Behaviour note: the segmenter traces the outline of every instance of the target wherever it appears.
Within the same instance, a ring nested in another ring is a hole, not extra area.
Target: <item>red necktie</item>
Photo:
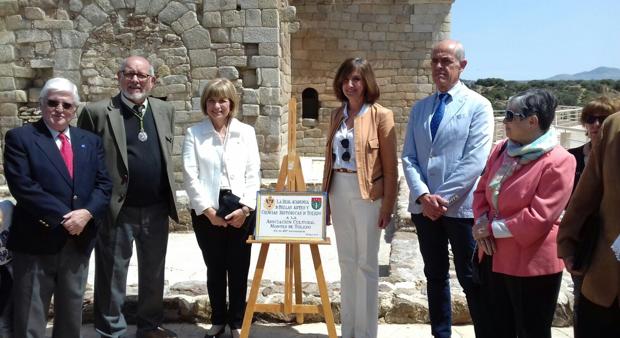
[[[61,145],[60,149],[61,155],[66,165],[69,172],[70,177],[73,178],[73,153],[70,142],[69,141],[66,135],[62,133],[60,133],[58,137],[61,141]]]

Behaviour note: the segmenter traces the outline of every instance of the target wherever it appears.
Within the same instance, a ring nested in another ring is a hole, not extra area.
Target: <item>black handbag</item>
[[[231,190],[221,190],[219,197],[219,206],[216,212],[216,216],[223,218],[231,213],[236,210],[242,207],[239,202],[241,198],[233,194]]]
[[[599,235],[600,229],[600,219],[598,210],[587,217],[579,233],[579,241],[575,249],[572,269],[580,271],[585,269],[590,265]]]
[[[490,256],[485,253],[483,256],[482,260],[479,260],[478,255],[478,245],[476,244],[471,260],[472,270],[472,280],[474,284],[481,285],[486,285],[489,280],[492,269],[492,256]]]

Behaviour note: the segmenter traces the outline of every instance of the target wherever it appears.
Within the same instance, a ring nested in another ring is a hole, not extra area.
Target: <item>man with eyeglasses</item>
[[[475,245],[471,230],[473,223],[472,201],[474,188],[483,169],[491,147],[494,124],[492,107],[488,100],[466,87],[459,78],[467,63],[462,44],[454,40],[444,40],[437,43],[432,50],[430,64],[437,92],[415,104],[410,113],[402,156],[404,174],[410,189],[409,210],[417,232],[420,249],[424,263],[432,333],[434,337],[451,337],[451,301],[449,279],[449,246],[452,251],[457,278],[465,293],[477,337],[487,337],[483,324],[478,299],[478,286],[473,284],[471,260]]]
[[[109,211],[100,233],[96,248],[94,310],[96,331],[103,337],[119,337],[126,333],[127,323],[121,310],[125,299],[128,268],[135,240],[138,255],[138,303],[136,316],[137,338],[159,338],[176,337],[175,333],[162,327],[165,258],[168,238],[169,217],[178,222],[175,200],[175,186],[172,158],[174,134],[174,109],[170,104],[148,96],[156,81],[153,68],[148,60],[139,56],[131,56],[122,61],[117,75],[120,89],[120,93],[112,98],[86,105],[78,120],[78,126],[102,136],[106,155],[106,164],[114,183]]]
[[[53,337],[79,338],[82,321],[82,304],[88,272],[89,258],[94,246],[100,220],[105,216],[111,193],[112,185],[105,166],[102,142],[98,136],[68,125],[75,115],[79,99],[77,87],[65,78],[52,78],[46,82],[41,91],[40,98],[41,120],[7,131],[4,147],[4,172],[10,192],[17,202],[13,212],[7,247],[13,254],[13,267],[14,279],[11,294],[13,298],[13,337],[44,338],[49,305],[54,294],[54,314]]]

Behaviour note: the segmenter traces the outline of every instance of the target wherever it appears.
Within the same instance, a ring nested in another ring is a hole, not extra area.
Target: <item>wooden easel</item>
[[[250,237],[247,243],[260,243],[261,247],[247,304],[241,332],[241,338],[248,338],[254,312],[268,312],[273,313],[296,314],[296,320],[300,325],[304,320],[303,313],[323,313],[330,338],[337,338],[327,287],[323,270],[318,245],[330,244],[329,237],[322,241],[256,240]],[[270,244],[286,244],[285,270],[284,303],[274,304],[257,304],[256,301],[261,282],[268,251]],[[293,97],[289,103],[288,136],[288,154],[284,156],[276,185],[276,191],[305,192],[306,188],[304,180],[299,157],[296,153],[296,101]],[[309,244],[321,298],[321,305],[313,305],[303,304],[301,282],[300,244]],[[292,300],[293,288],[295,293],[295,304]]]

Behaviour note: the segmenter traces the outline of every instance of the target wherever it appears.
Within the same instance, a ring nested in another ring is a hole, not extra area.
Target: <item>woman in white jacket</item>
[[[217,337],[223,333],[228,324],[235,338],[239,336],[244,314],[251,249],[246,240],[254,224],[254,210],[256,203],[256,194],[260,187],[260,159],[254,128],[249,125],[242,123],[234,117],[239,108],[239,99],[234,86],[228,79],[219,78],[211,81],[205,88],[201,97],[201,108],[206,117],[203,121],[187,129],[183,149],[184,184],[190,200],[193,228],[207,267],[207,287],[212,309],[212,326],[204,337]],[[228,292],[228,307],[225,299]]]

